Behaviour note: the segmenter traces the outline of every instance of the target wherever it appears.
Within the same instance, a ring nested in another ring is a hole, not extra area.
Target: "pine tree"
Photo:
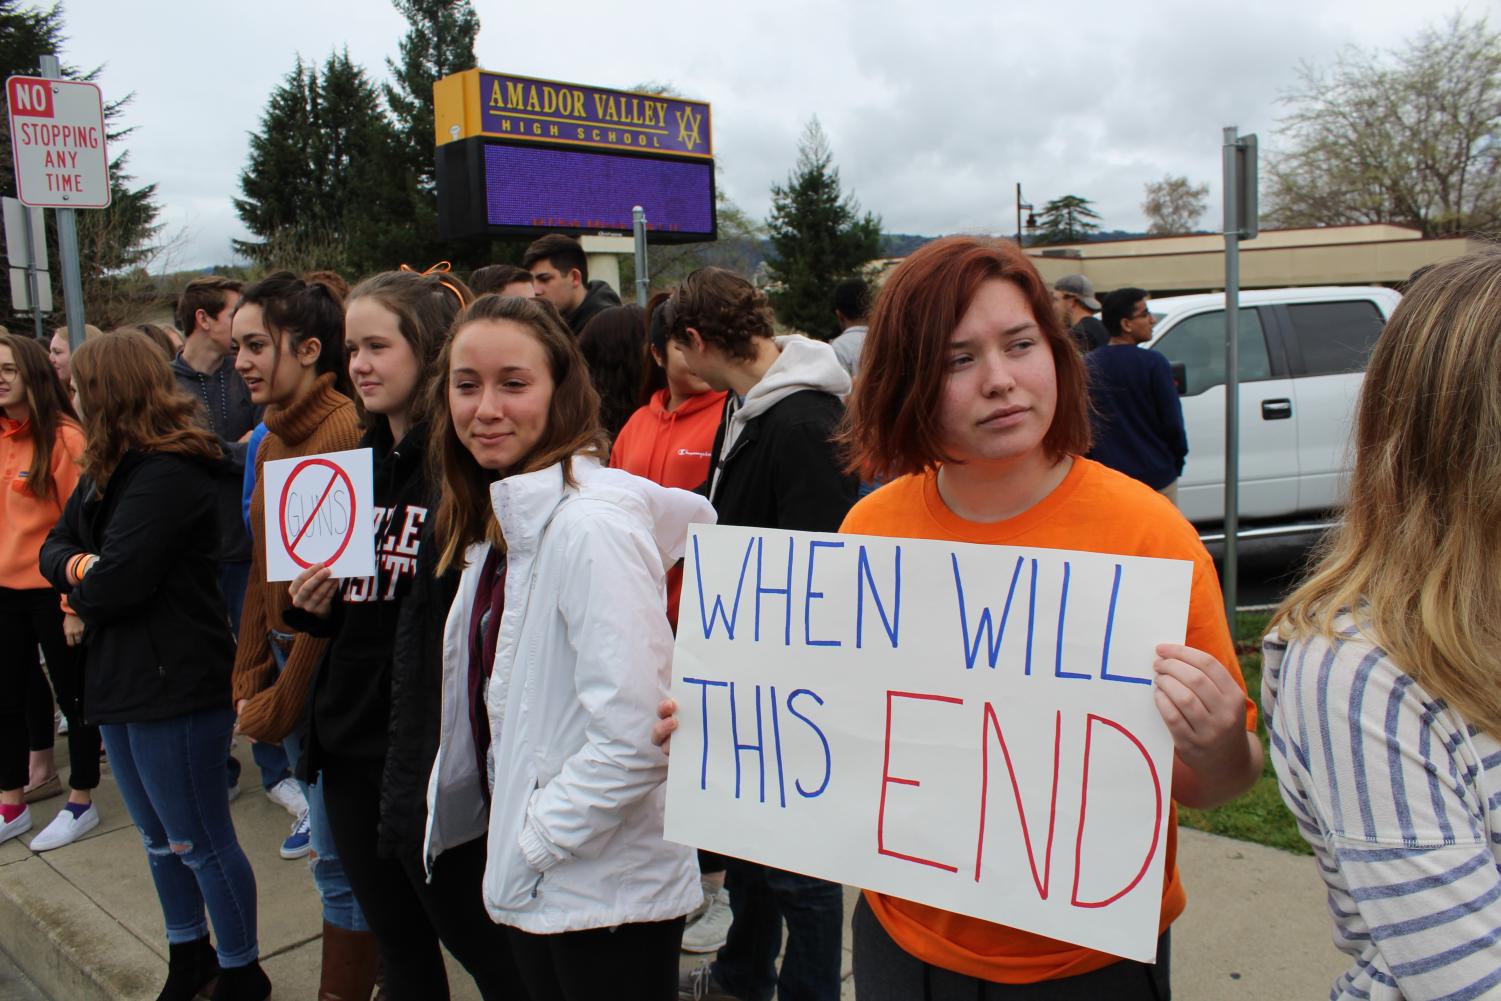
[[[106,146],[116,153],[110,164],[111,205],[104,209],[78,210],[75,216],[79,238],[79,265],[87,321],[107,328],[135,319],[150,306],[149,280],[142,270],[160,250],[150,243],[160,230],[154,184],[131,188],[132,176],[127,171],[128,152],[123,145],[132,130],[117,124],[132,95],[105,104]],[[22,7],[17,0],[0,0],[0,77],[39,74],[42,55],[61,54],[65,43],[62,3],[43,9]],[[59,315],[53,321],[61,320],[61,275],[54,213],[47,213],[49,265]],[[0,194],[16,197],[10,133],[0,129]],[[98,76],[98,69],[86,74],[65,63],[61,67],[64,79],[93,80]],[[11,317],[13,310],[8,283],[0,283],[0,315]],[[0,94],[0,105],[8,116],[8,95]]]
[[[768,271],[773,282],[772,302],[780,323],[816,337],[827,338],[838,333],[832,302],[833,288],[840,280],[854,276],[862,265],[878,256],[880,248],[880,218],[868,212],[862,214],[853,195],[843,195],[827,137],[815,116],[807,125],[800,140],[798,162],[784,185],[774,185],[768,227],[772,250]]]
[[[408,21],[409,29],[399,44],[400,60],[386,59],[393,80],[381,87],[400,136],[400,142],[419,190],[432,197],[434,190],[434,161],[435,135],[432,87],[436,80],[477,66],[474,45],[481,24],[470,0],[393,0],[394,6]],[[436,202],[432,210],[435,218]]]
[[[332,268],[352,278],[396,266],[407,255],[412,239],[412,211],[404,186],[392,180],[400,177],[400,151],[395,130],[381,111],[378,89],[345,52],[329,55],[320,72],[299,60],[270,97],[258,131],[251,136],[249,161],[241,176],[242,198],[234,199],[238,215],[258,241],[236,241],[236,250],[262,265],[295,269]]]
[[[1076,242],[1085,239],[1088,234],[1098,232],[1101,228],[1095,221],[1101,217],[1090,207],[1090,200],[1074,195],[1066,195],[1045,204],[1038,218],[1039,230],[1034,242],[1039,245]]]

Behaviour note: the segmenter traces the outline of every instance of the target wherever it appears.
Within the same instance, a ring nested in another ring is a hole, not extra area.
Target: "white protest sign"
[[[1193,567],[1187,562],[1065,551],[695,525],[688,546],[672,679],[680,717],[670,760],[665,836],[683,843],[904,898],[1141,961],[1155,958],[1171,800],[1173,742],[1152,701],[1155,645],[1184,639]]]
[[[290,580],[309,567],[323,562],[330,566],[333,578],[368,577],[375,574],[375,512],[373,498],[373,452],[367,448],[266,462],[262,472],[265,503],[266,579],[270,581]]]
[[[6,80],[17,197],[26,205],[59,208],[107,208],[111,200],[102,95],[96,84],[14,75]]]

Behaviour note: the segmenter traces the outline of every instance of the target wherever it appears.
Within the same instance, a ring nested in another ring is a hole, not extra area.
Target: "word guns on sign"
[[[1155,957],[1171,799],[1172,741],[1153,703],[1151,678],[1156,645],[1184,638],[1191,581],[1191,563],[1074,552],[695,525],[687,553],[672,679],[680,720],[670,760],[666,836],[676,841],[940,907],[1122,956],[1150,962]]]
[[[266,570],[268,580],[290,580],[312,565],[327,564],[335,578],[368,577],[375,573],[375,536],[380,513],[373,504],[373,460],[370,448],[266,462],[262,472],[265,507]]]

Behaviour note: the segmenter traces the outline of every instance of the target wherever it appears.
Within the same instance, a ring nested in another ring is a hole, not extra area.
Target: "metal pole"
[[[64,301],[71,350],[76,350],[84,341],[84,308],[78,254],[78,242],[76,226],[76,209],[55,208],[58,233],[58,246],[64,293]],[[59,60],[55,55],[43,55],[40,61],[42,77],[49,79],[62,79]]]
[[[1225,314],[1226,320],[1225,391],[1225,537],[1222,580],[1227,620],[1233,635],[1235,628],[1238,578],[1237,565],[1239,446],[1238,338],[1240,214],[1239,210],[1238,127],[1224,127],[1222,149],[1225,258]]]
[[[647,223],[643,206],[633,206],[633,217],[636,299],[638,305],[644,308],[648,300],[649,281],[647,251]]]
[[[29,207],[23,207],[25,226],[28,265],[27,276],[31,299],[35,339],[42,341],[45,334],[40,306],[40,285],[37,272],[37,236],[32,225],[35,218],[45,219],[41,210],[33,210]]]
[[[1016,215],[1016,241],[1019,247],[1022,245],[1022,233],[1021,210],[1022,196],[1020,183],[1016,182],[1016,189],[1015,207]]]

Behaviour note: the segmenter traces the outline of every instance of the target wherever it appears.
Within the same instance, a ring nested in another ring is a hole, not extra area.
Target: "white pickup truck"
[[[1240,461],[1239,515],[1245,522],[1271,525],[1320,520],[1343,502],[1346,476],[1352,467],[1351,440],[1355,403],[1371,347],[1401,298],[1398,292],[1380,287],[1312,287],[1242,292],[1239,313]],[[1223,523],[1225,462],[1224,294],[1204,294],[1152,299],[1148,305],[1158,318],[1150,348],[1166,356],[1184,380],[1179,390],[1190,449],[1179,484],[1178,503],[1185,516],[1203,530]]]

